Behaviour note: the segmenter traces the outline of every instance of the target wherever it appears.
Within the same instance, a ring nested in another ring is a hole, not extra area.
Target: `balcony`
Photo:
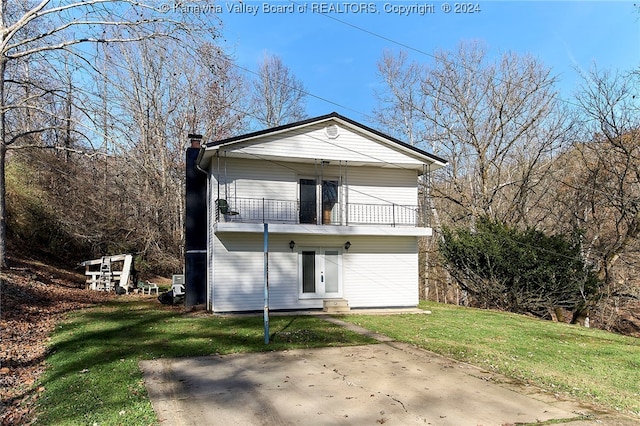
[[[316,206],[316,204],[303,203],[299,201],[268,199],[242,198],[237,197],[227,200],[221,199],[217,201],[216,215],[215,219],[217,223],[255,223],[294,224],[341,226],[416,227],[429,227],[427,210],[415,205],[386,204],[338,203],[332,205]]]

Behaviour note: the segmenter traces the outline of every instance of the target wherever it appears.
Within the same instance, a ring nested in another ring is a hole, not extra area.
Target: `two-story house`
[[[187,246],[187,292],[189,292],[189,263],[203,265],[207,270],[191,274],[207,280],[203,290],[207,309],[216,312],[263,310],[265,273],[268,274],[270,310],[321,309],[326,301],[345,300],[351,308],[414,307],[418,304],[418,238],[431,235],[426,191],[419,191],[419,181],[434,170],[445,165],[446,161],[338,114],[331,114],[223,140],[205,143],[193,158],[206,186],[202,193],[206,198],[206,217],[197,218],[206,229],[206,243],[202,235],[202,247]],[[265,268],[264,222],[268,224],[268,272]],[[189,252],[202,260],[189,260]]]

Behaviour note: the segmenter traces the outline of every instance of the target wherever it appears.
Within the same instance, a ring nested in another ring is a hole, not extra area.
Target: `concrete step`
[[[323,311],[329,313],[338,313],[349,312],[350,308],[346,299],[323,299]]]

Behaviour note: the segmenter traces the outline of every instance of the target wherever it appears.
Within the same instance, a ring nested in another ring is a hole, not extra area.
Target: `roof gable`
[[[381,167],[396,167],[422,169],[425,164],[430,165],[431,170],[444,166],[447,162],[440,158],[340,115],[334,112],[330,114],[277,127],[208,143],[203,147],[198,160],[201,167],[206,167],[211,157],[221,155],[229,157],[248,158],[302,162],[314,162],[319,159],[346,162],[352,165],[373,165]]]

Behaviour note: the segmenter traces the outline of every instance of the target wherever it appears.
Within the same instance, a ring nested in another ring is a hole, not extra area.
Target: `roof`
[[[368,135],[373,138],[395,146],[424,160],[429,163],[433,164],[438,168],[446,165],[447,161],[433,154],[427,152],[409,144],[341,115],[336,112],[333,112],[328,114],[258,131],[206,143],[201,150],[197,161],[200,166],[205,166],[210,155],[205,155],[207,151],[211,152],[211,156],[216,151],[224,147],[238,143],[245,142],[267,136],[271,136],[297,129],[328,121],[336,121],[352,129]]]

